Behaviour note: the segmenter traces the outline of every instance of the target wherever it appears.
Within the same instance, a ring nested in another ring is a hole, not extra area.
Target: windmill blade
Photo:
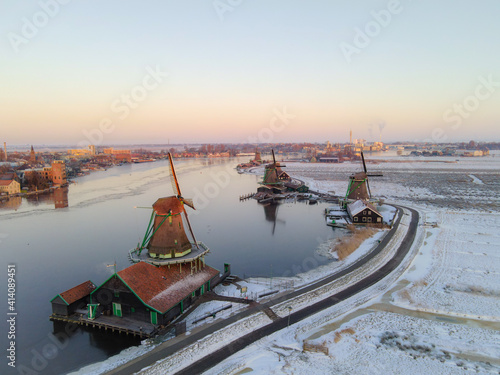
[[[190,223],[187,212],[184,209],[184,213],[185,215],[186,221],[188,225],[189,230],[197,248],[199,249],[199,247]]]
[[[366,166],[363,152],[361,150],[361,154],[363,166],[365,174],[367,174],[367,170]]]
[[[274,149],[272,149],[272,151],[273,163],[276,164],[275,153],[274,154]]]
[[[182,198],[183,203],[191,208],[195,210],[194,204],[192,199],[190,199]]]
[[[172,185],[174,192],[177,192],[177,196],[179,197],[182,196],[181,193],[176,174],[173,163],[173,161],[171,153],[170,152],[168,153],[169,161],[170,173]]]
[[[370,200],[372,196],[371,193],[371,189],[370,191],[368,176],[366,179],[367,188],[369,196]]]

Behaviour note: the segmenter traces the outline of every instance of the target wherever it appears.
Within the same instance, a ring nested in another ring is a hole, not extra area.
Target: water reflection
[[[11,210],[16,210],[21,206],[22,202],[22,198],[20,197],[10,197],[10,198],[3,200],[0,201],[0,209]]]
[[[267,204],[263,205],[266,220],[273,223],[272,231],[272,235],[274,235],[276,227],[276,223],[285,224],[285,220],[279,219],[277,218],[279,205],[278,203],[269,203],[271,204]]]
[[[69,207],[68,192],[68,186],[59,188],[47,193],[29,195],[24,197],[19,196],[13,197],[0,201],[0,209],[7,210],[16,210],[20,208],[23,203],[24,198],[24,202],[31,206],[38,206],[51,205],[53,204],[55,209],[64,208]]]

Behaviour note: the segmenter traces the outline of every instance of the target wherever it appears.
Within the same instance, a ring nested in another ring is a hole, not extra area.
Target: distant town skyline
[[[34,3],[8,2],[0,15],[0,75],[3,85],[0,95],[0,141],[12,145],[51,144],[80,145],[241,143],[348,142],[351,128],[354,138],[383,142],[406,141],[417,142],[500,141],[500,51],[498,46],[500,2],[491,0],[481,2],[444,0],[439,2],[402,0],[376,1],[239,1],[219,0],[203,2],[170,1],[134,2],[71,2],[67,0],[42,0]]]

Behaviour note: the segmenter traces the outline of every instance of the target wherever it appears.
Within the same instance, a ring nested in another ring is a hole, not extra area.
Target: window
[[[372,222],[372,218],[370,217],[368,217],[368,222],[371,223]]]
[[[119,298],[119,292],[118,291],[114,291],[114,297]]]
[[[354,222],[358,222],[358,217],[354,217]]]
[[[363,217],[362,220],[364,222],[366,222],[366,217]]]
[[[368,210],[368,215],[371,215],[372,211],[370,210]]]

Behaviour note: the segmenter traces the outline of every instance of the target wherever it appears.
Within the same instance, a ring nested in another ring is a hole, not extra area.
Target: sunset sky
[[[0,141],[10,144],[82,144],[248,142],[346,142],[351,128],[354,137],[374,141],[425,141],[500,140],[500,4],[499,0],[469,1],[460,0],[342,1],[257,0],[97,1],[42,0],[38,2],[3,1],[0,16]]]

